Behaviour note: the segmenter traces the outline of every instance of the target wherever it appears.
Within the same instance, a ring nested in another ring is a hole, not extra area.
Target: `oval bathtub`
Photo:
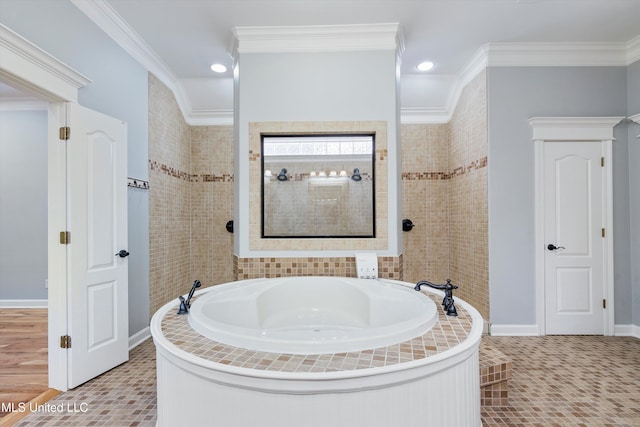
[[[305,277],[303,281],[295,277],[256,280],[251,283],[237,282],[216,286],[193,303],[189,315],[189,323],[195,331],[211,339],[230,345],[261,351],[296,354],[323,354],[347,352],[385,346],[404,341],[423,334],[432,327],[437,318],[436,305],[429,297],[410,288],[372,280],[349,278]]]
[[[363,281],[341,278],[298,277],[285,279],[255,279],[214,286],[196,293],[190,316],[177,315],[178,300],[168,303],[154,314],[150,327],[157,352],[157,426],[199,425],[286,427],[365,426],[369,427],[406,426],[480,426],[480,385],[478,352],[482,331],[482,317],[473,307],[456,298],[459,317],[445,316],[440,304],[443,294],[430,288],[417,293],[410,283],[384,279]],[[298,344],[284,348],[286,334]],[[374,337],[362,338],[364,329],[375,331]],[[264,331],[267,340],[255,336],[256,330]],[[352,340],[358,342],[357,349],[348,350]],[[408,302],[409,308],[398,310],[396,306]],[[414,322],[421,325],[419,330],[411,329]],[[423,307],[426,313],[417,313]]]

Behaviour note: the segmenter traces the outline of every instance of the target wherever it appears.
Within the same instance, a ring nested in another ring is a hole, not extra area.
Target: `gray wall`
[[[0,111],[0,300],[23,299],[47,299],[45,284],[47,276],[47,111]]]
[[[79,91],[79,104],[126,121],[128,125],[128,173],[130,177],[148,180],[148,72],[141,66],[71,3],[66,1],[32,0],[1,0],[0,5],[0,22],[91,79],[93,83]],[[149,313],[148,196],[144,190],[129,189],[129,268],[129,327],[130,335],[148,326]]]
[[[632,122],[629,125],[628,139],[629,143],[628,150],[630,209],[630,245],[631,273],[633,325],[640,326],[640,167],[640,137],[640,125]],[[640,114],[640,60],[629,66],[627,71],[628,93],[628,116]]]
[[[491,319],[493,324],[531,325],[536,323],[535,307],[534,212],[534,147],[531,128],[527,119],[537,116],[627,116],[627,67],[489,67],[488,72],[488,94],[489,222],[489,267]],[[629,244],[629,174],[627,125],[623,122],[614,129],[615,139],[613,153],[615,292],[616,324],[630,324],[632,319]]]

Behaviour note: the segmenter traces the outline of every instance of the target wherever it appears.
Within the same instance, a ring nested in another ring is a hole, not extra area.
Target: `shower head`
[[[282,168],[280,172],[277,177],[277,180],[282,181],[287,181],[288,179],[287,174],[286,176],[287,170],[286,168]]]

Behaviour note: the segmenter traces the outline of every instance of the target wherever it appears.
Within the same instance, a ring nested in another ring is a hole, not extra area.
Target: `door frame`
[[[59,243],[59,231],[66,230],[66,145],[58,141],[58,129],[66,125],[66,103],[77,103],[79,89],[91,83],[89,79],[0,23],[0,80],[44,100],[49,103],[48,114],[48,211],[48,357],[49,387],[64,391],[68,390],[68,370],[66,350],[60,348],[60,337],[67,334],[67,315],[68,311],[67,284],[67,261],[66,248]]]
[[[603,296],[608,302],[605,315],[603,335],[614,335],[615,308],[614,299],[613,228],[612,147],[613,140],[613,129],[624,117],[534,117],[528,120],[533,129],[533,135],[535,162],[534,176],[535,184],[535,244],[534,251],[535,255],[536,317],[536,323],[539,335],[546,335],[545,306],[545,277],[544,202],[545,198],[544,185],[544,144],[556,141],[590,142],[597,141],[601,142],[603,149],[604,164],[602,212],[603,216],[603,224],[605,228],[604,257],[603,263],[604,273]]]

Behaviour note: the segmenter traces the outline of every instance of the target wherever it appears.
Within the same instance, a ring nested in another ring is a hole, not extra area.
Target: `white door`
[[[127,250],[127,180],[126,176],[127,156],[126,123],[70,102],[67,112],[67,122],[70,127],[70,137],[67,143],[67,226],[71,239],[67,246],[68,278],[68,334],[71,338],[68,356],[68,387],[73,388],[128,360],[128,258],[118,256],[119,250]]]
[[[544,145],[544,198],[545,328],[547,334],[605,334],[605,311],[603,307],[603,297],[605,290],[603,220],[603,184],[604,170],[601,164],[604,144],[600,141],[573,142],[569,141],[546,141]]]

